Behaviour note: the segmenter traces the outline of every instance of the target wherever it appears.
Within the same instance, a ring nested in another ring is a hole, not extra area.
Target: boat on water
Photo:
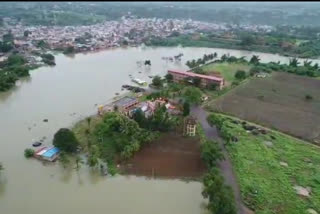
[[[147,82],[139,79],[138,78],[134,78],[133,80],[132,78],[132,81],[140,85],[147,85]]]

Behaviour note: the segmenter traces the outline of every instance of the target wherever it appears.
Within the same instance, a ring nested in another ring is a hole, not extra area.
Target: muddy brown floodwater
[[[141,175],[153,177],[168,178],[199,178],[206,172],[206,167],[204,163],[201,159],[200,144],[198,139],[194,137],[184,137],[176,133],[169,133],[161,136],[158,139],[144,147],[138,152],[127,162],[121,165],[123,171],[129,174]]]
[[[6,169],[0,174],[0,214],[33,214],[37,213],[56,214],[57,212],[71,214],[95,214],[101,213],[124,214],[130,213],[139,214],[177,214],[181,213],[186,214],[205,213],[203,205],[206,201],[201,194],[202,186],[200,182],[186,182],[175,179],[148,179],[144,177],[128,176],[102,177],[83,166],[79,172],[62,169],[58,164],[44,165],[36,160],[26,160],[23,155],[24,148],[31,147],[32,143],[45,137],[44,146],[51,145],[54,133],[61,127],[70,127],[79,120],[97,111],[97,104],[103,104],[109,101],[117,92],[121,94],[121,84],[132,84],[129,75],[149,82],[152,80],[147,76],[163,75],[170,69],[186,70],[185,61],[201,57],[205,54],[217,52],[219,57],[224,54],[250,57],[254,54],[259,55],[262,61],[276,61],[289,62],[288,58],[276,55],[234,50],[202,48],[183,48],[179,47],[165,48],[122,48],[87,54],[78,54],[74,57],[68,57],[61,54],[56,56],[56,67],[43,67],[32,71],[30,77],[20,80],[15,88],[5,93],[0,93],[0,160]],[[182,62],[166,63],[161,57],[173,56],[183,52]],[[151,59],[151,67],[139,67],[136,61]],[[42,122],[48,118],[48,122]]]

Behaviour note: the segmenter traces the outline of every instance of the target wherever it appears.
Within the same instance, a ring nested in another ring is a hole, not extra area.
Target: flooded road
[[[0,93],[0,162],[4,164],[5,170],[1,175],[0,190],[0,214],[16,214],[20,213],[29,214],[44,212],[54,214],[58,212],[71,214],[104,213],[120,214],[133,213],[141,214],[148,213],[186,214],[205,213],[203,206],[204,200],[201,194],[201,183],[175,180],[151,180],[141,177],[130,177],[118,176],[111,178],[101,177],[93,173],[86,167],[81,168],[80,172],[63,170],[58,164],[44,165],[36,160],[26,160],[23,155],[24,148],[31,147],[31,143],[46,136],[45,145],[50,145],[54,134],[60,127],[70,127],[80,119],[98,111],[96,104],[102,104],[108,102],[117,92],[121,93],[121,84],[132,84],[129,75],[150,82],[150,75],[164,75],[168,68],[186,70],[185,61],[201,57],[205,54],[217,52],[219,57],[223,54],[228,53],[235,56],[252,56],[253,52],[221,49],[197,48],[130,48],[103,51],[98,53],[84,54],[79,54],[74,57],[69,57],[62,55],[56,55],[56,67],[44,67],[30,72],[31,76],[18,82],[17,87],[5,93]],[[288,62],[288,58],[270,54],[258,54],[262,62],[271,61],[277,61]],[[184,53],[181,63],[166,63],[161,57],[173,56]],[[149,59],[152,64],[150,68],[138,67],[136,61]],[[47,123],[42,120],[48,119]]]

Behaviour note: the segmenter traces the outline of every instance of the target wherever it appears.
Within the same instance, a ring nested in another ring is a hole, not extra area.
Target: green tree
[[[97,145],[92,145],[90,148],[88,160],[88,163],[90,167],[95,167],[97,166],[99,162],[99,158],[100,154],[99,149]]]
[[[246,72],[242,70],[238,70],[235,74],[235,78],[239,80],[242,80],[246,78]]]
[[[9,56],[7,60],[8,67],[9,66],[17,66],[22,65],[26,63],[26,61],[24,57],[18,54],[13,54]]]
[[[13,47],[12,43],[6,42],[1,42],[0,40],[0,52],[6,53],[13,49]]]
[[[65,151],[61,151],[59,155],[59,160],[60,164],[64,167],[62,168],[68,168],[66,167],[70,164],[70,160],[66,152]]]
[[[298,67],[298,65],[301,63],[299,63],[297,58],[293,58],[289,60],[289,66]]]
[[[82,156],[76,155],[75,160],[76,168],[77,172],[79,170],[81,166],[84,162],[81,157]]]
[[[14,37],[12,33],[10,32],[8,33],[3,35],[3,42],[8,42],[13,43]]]
[[[223,160],[224,158],[223,154],[221,151],[217,142],[209,140],[207,140],[202,144],[201,153],[201,157],[207,165],[208,168],[216,167],[218,161]]]
[[[190,113],[190,106],[189,102],[184,102],[183,109],[183,116],[188,116]]]
[[[63,151],[68,152],[74,152],[76,151],[79,144],[79,143],[74,134],[72,131],[66,128],[61,128],[55,133],[53,141],[53,145],[57,147]]]
[[[66,48],[63,52],[65,54],[73,54],[75,52],[75,48],[72,46],[70,46]]]
[[[29,148],[24,150],[24,155],[26,158],[30,158],[34,156],[34,152],[36,152],[32,149]]]
[[[0,172],[4,170],[3,164],[0,162]]]
[[[199,104],[201,102],[202,92],[199,88],[188,86],[190,87],[186,87],[183,93],[183,96],[187,102],[188,101],[191,104]]]
[[[163,85],[162,81],[160,76],[155,76],[152,80],[152,84],[156,87],[162,87]]]
[[[241,40],[241,44],[244,46],[249,46],[254,44],[255,42],[255,38],[253,36],[249,35],[245,35],[243,36],[242,36]]]
[[[165,77],[167,81],[168,82],[172,82],[173,80],[173,75],[168,73]]]
[[[252,64],[258,65],[260,61],[260,60],[259,56],[255,55],[253,55],[250,60],[249,62]]]
[[[210,212],[216,214],[237,214],[234,201],[234,196],[231,188],[230,187],[225,185],[223,177],[221,176],[219,170],[216,168],[212,168],[210,172],[205,175],[203,179],[203,183],[204,187],[202,194],[205,198],[208,198],[209,202],[207,206]]]

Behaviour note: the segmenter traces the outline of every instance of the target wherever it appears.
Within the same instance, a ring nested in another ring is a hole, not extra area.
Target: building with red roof
[[[173,81],[176,82],[180,82],[189,77],[194,78],[196,77],[201,79],[201,85],[202,87],[206,87],[210,85],[211,84],[217,84],[219,87],[219,89],[222,89],[223,85],[224,87],[225,82],[223,77],[220,77],[208,75],[199,74],[191,72],[178,71],[168,70],[168,74],[171,74],[173,77]]]

